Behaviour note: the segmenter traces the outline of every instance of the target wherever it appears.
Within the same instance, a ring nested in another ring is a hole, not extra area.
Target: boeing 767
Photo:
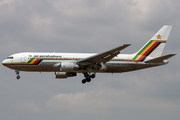
[[[80,73],[84,74],[84,78],[81,82],[84,84],[91,81],[94,77],[95,79],[96,73],[119,73],[126,72],[143,69],[158,66],[164,65],[168,63],[167,59],[177,54],[170,54],[161,56],[166,43],[170,33],[172,26],[168,25],[165,25],[137,52],[133,54],[120,54],[120,51],[131,45],[129,44],[123,44],[123,45],[101,53],[96,54],[82,53],[54,53],[32,52],[28,52],[18,53],[11,55],[1,63],[5,66],[16,71],[17,76],[16,79],[20,79],[19,72],[22,71],[45,72],[54,72],[57,79],[58,78],[62,78],[73,77]]]

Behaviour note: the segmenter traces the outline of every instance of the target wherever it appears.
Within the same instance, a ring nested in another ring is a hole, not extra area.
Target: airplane
[[[11,55],[1,63],[5,66],[9,68],[14,70],[17,75],[16,79],[20,79],[19,75],[20,71],[37,72],[55,72],[55,78],[61,79],[71,77],[77,76],[77,73],[81,73],[84,74],[84,78],[81,82],[84,84],[91,81],[96,75],[96,73],[120,73],[138,70],[152,67],[164,65],[168,63],[167,59],[171,58],[173,56],[177,54],[170,54],[161,56],[166,43],[170,33],[172,26],[170,25],[164,25],[138,52],[131,54],[121,54],[119,52],[132,44],[123,44],[123,45],[101,53],[96,54],[90,53],[58,53],[52,52],[54,53],[40,52],[26,52],[18,53]]]

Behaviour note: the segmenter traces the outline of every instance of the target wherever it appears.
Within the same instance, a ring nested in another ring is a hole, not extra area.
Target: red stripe
[[[142,55],[138,61],[141,61],[144,57],[145,56],[159,43],[157,42],[155,42],[146,52]]]
[[[39,59],[38,59],[32,64],[35,65],[36,65],[37,62],[41,60]]]

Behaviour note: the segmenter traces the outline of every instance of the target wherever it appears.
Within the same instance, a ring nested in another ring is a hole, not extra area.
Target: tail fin
[[[166,25],[162,27],[148,42],[136,53],[135,54],[134,58],[133,59],[133,60],[138,61],[144,61],[148,56],[154,58],[160,57],[162,53],[168,38],[171,30],[172,28],[172,26],[168,25]]]

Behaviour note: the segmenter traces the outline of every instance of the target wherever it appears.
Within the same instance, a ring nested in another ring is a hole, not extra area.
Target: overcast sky
[[[180,0],[0,0],[0,59],[1,61],[10,55],[19,52],[32,52],[36,51],[59,52],[77,52],[86,53],[95,52],[99,53],[108,50],[126,43],[131,43],[131,46],[122,51],[122,53],[133,53],[140,49],[163,25],[172,25],[173,28],[163,54],[175,53],[179,54],[168,60],[170,61],[168,65],[133,72],[118,74],[97,74],[97,77],[91,82],[84,85],[81,82],[83,75],[79,73],[77,77],[68,78],[67,80],[56,80],[54,73],[44,73],[20,72],[21,80],[16,80],[15,72],[1,65],[0,70],[0,120],[38,120],[59,120],[70,119],[77,120],[81,119],[90,120],[121,120],[180,120],[180,76],[179,61],[180,43],[179,39],[180,17]]]

